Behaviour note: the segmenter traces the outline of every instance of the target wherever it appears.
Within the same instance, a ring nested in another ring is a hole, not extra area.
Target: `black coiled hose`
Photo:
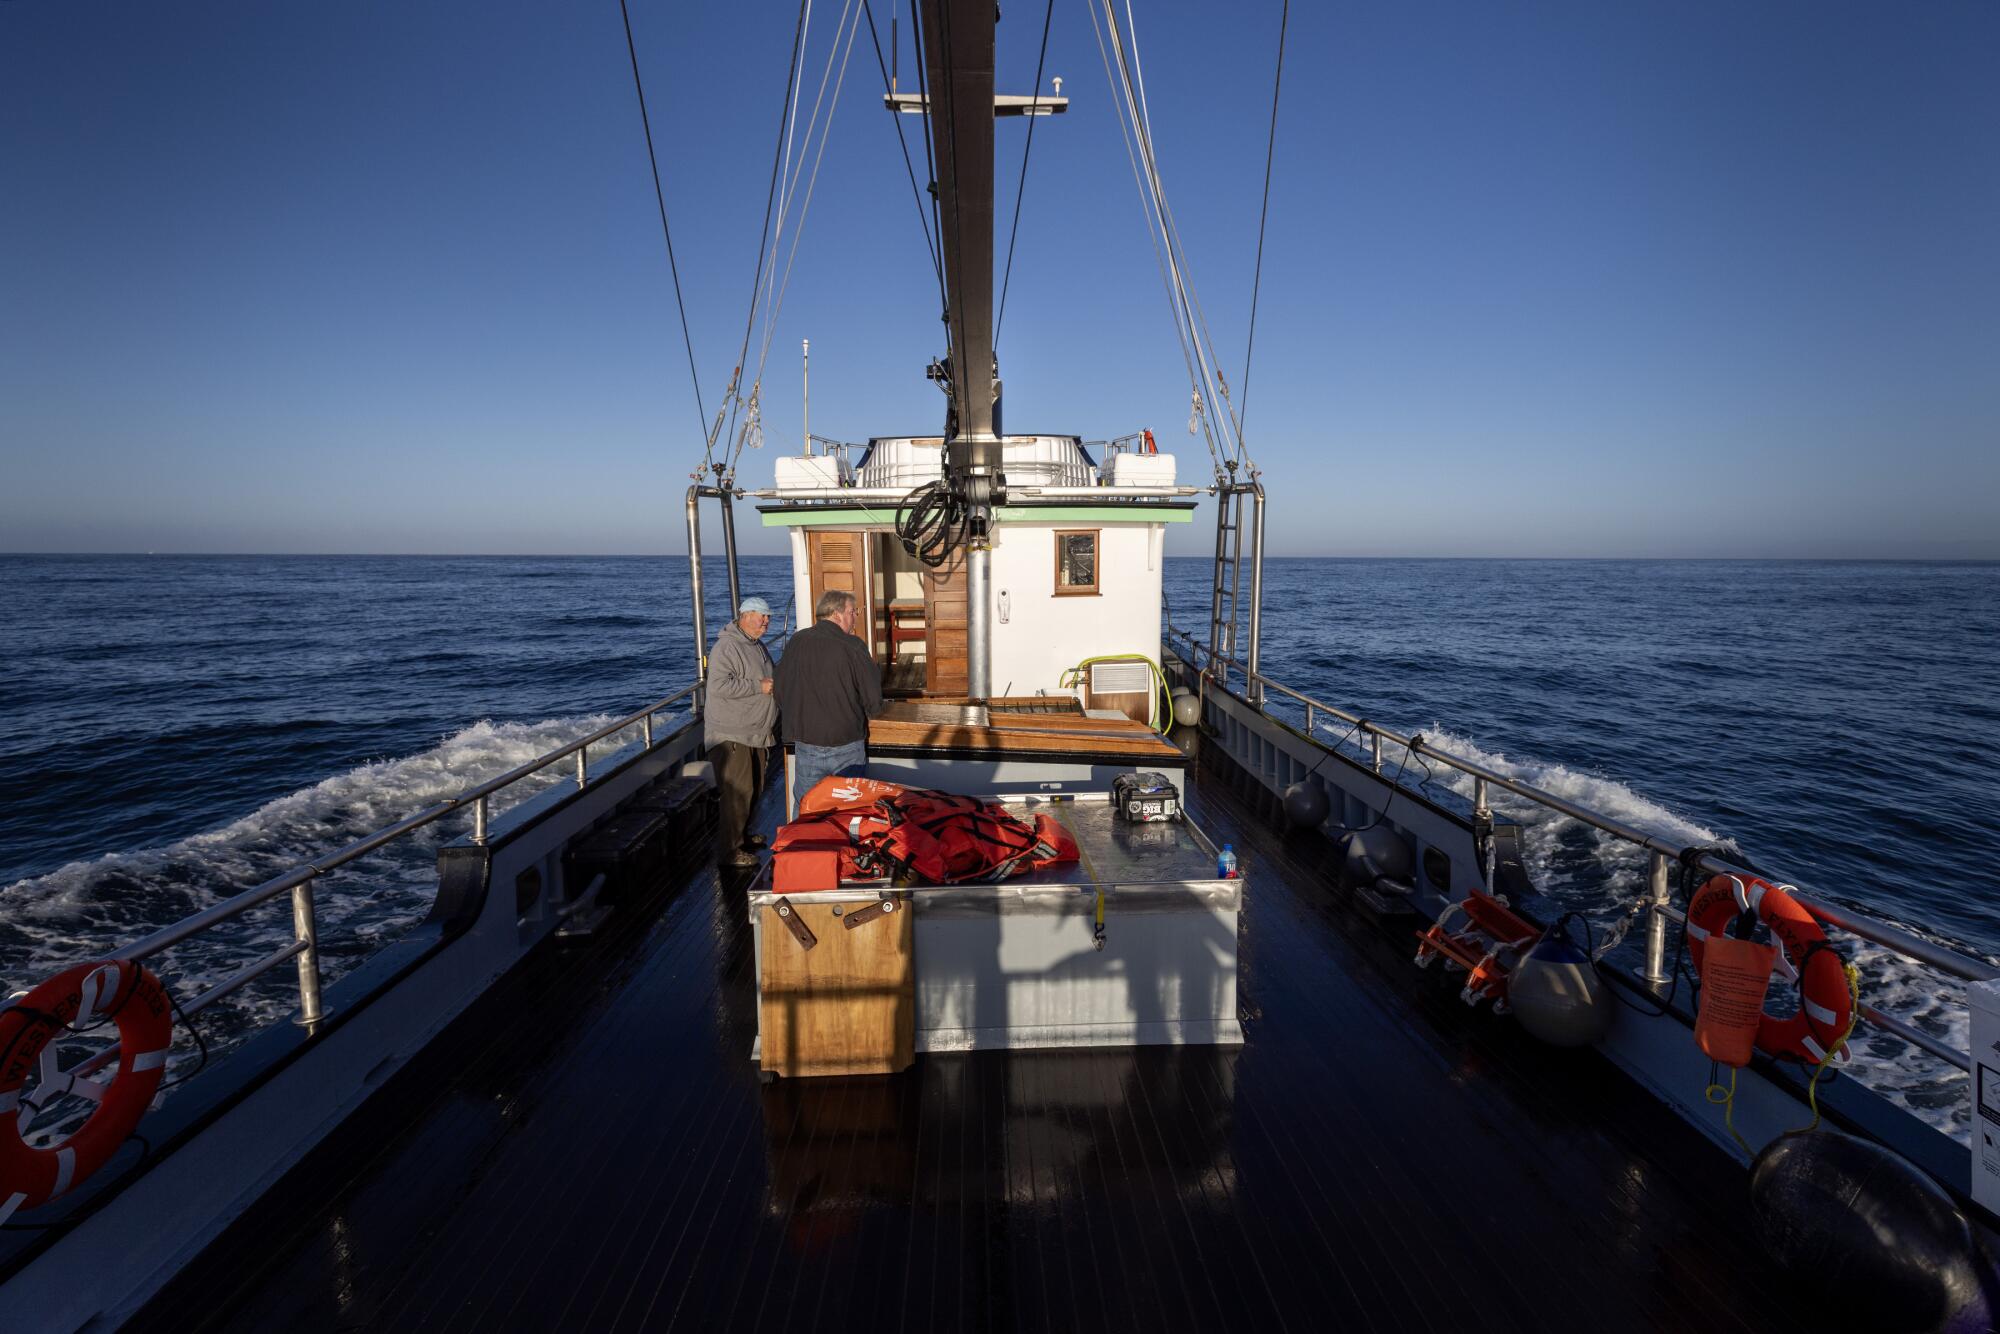
[[[904,550],[930,568],[944,566],[964,541],[969,513],[961,497],[953,491],[947,480],[939,479],[911,491],[899,504],[896,517],[896,533]]]

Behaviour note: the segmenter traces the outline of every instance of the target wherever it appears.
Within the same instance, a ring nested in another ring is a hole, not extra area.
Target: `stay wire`
[[[785,130],[789,117],[802,51],[802,42],[810,0],[801,0],[785,94],[781,111],[767,197],[766,210],[760,232],[760,247],[751,290],[752,295],[730,389],[728,432],[734,432],[737,406],[741,404],[740,375],[754,329],[764,273],[764,262],[771,243],[770,231],[785,143]],[[713,438],[711,440],[708,462],[712,465]]]
[[[1184,306],[1191,307],[1188,317],[1190,334],[1195,340],[1196,359],[1209,400],[1222,400],[1225,422],[1234,428],[1234,412],[1230,406],[1228,389],[1192,276],[1192,272],[1166,194],[1151,133],[1149,109],[1135,15],[1130,0],[1125,0],[1126,22],[1132,44],[1127,86],[1136,86],[1137,104],[1136,116],[1142,147],[1154,188],[1168,246]],[[1245,458],[1239,433],[1235,439],[1235,459],[1240,463]],[[1115,13],[1107,0],[1107,13],[1116,32]],[[1122,65],[1126,54],[1122,38],[1118,45]],[[1226,450],[1229,440],[1222,441]]]
[[[1054,0],[1048,2],[1033,89],[1033,99],[1028,116],[1028,126],[1010,233],[1008,250],[1004,268],[1002,290],[993,332],[993,342],[997,353],[1000,331],[1003,324],[1011,270],[1036,124],[1041,117],[1038,113],[1040,90],[1053,14]]]
[[[891,118],[899,143],[915,205],[918,209],[920,224],[939,289],[941,308],[946,299],[942,268],[937,241],[931,229],[930,217],[923,204],[922,191],[916,182],[913,165],[902,123],[902,112],[892,107]],[[872,16],[869,0],[863,0],[863,9],[871,29],[871,37],[884,80],[885,93],[894,93],[894,81],[883,56],[878,30]]]
[[[799,86],[792,91],[783,139],[782,160],[775,229],[772,235],[772,244],[774,251],[781,243],[795,176],[792,166],[792,149],[797,127],[796,122],[802,91],[802,63]],[[765,278],[764,304],[765,340],[769,342],[770,330],[769,300],[775,277],[775,267]],[[812,0],[806,0],[801,39],[802,49],[809,49]]]
[[[1200,386],[1172,270],[1156,222],[1158,204],[1148,175],[1140,163],[1144,145],[1134,146],[1140,131],[1126,71],[1122,41],[1109,0],[1102,0],[1113,43],[1118,49],[1118,67],[1115,72],[1105,37],[1105,25],[1100,25],[1096,3],[1086,5],[1113,98],[1113,104],[1137,187],[1142,197],[1142,219],[1153,247],[1176,334],[1192,389],[1198,394]],[[1204,418],[1203,438],[1218,482],[1225,474],[1212,432]]]
[[[1261,269],[1273,167],[1275,140],[1289,12],[1289,0],[1284,0],[1282,9],[1263,189],[1255,264],[1253,274],[1253,293],[1249,317],[1244,368],[1236,406],[1239,441],[1247,412],[1247,408],[1255,330],[1261,286]]]
[[[766,332],[752,386],[753,398],[758,393],[775,334],[775,325],[786,295],[826,147],[830,137],[833,117],[830,111],[823,126],[818,123],[818,103],[808,127],[807,146],[816,125],[820,136],[817,148],[813,150],[813,167],[806,180],[803,200],[793,227],[793,236],[786,258],[782,278],[776,281],[772,301],[766,308]],[[833,47],[829,50],[827,71],[820,88],[824,98],[826,78],[834,76],[833,62],[836,54],[840,56],[838,77],[834,79],[833,97],[837,105],[854,39],[858,36],[860,16],[850,0],[837,24]],[[738,440],[727,474],[732,477],[748,434],[747,430]],[[843,46],[840,35],[844,28],[847,35]],[[777,276],[775,258],[772,273]]]
[[[654,142],[626,0],[619,0],[647,151],[672,277],[698,414],[698,433],[707,439],[707,419],[677,265]]]

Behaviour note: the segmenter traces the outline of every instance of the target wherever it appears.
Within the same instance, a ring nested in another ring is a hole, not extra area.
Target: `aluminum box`
[[[915,1049],[918,1053],[980,1049],[1241,1043],[1237,1001],[1238,932],[1244,880],[1216,876],[1216,848],[1190,820],[1135,825],[1116,818],[1102,793],[1069,799],[1001,798],[1004,806],[1031,823],[1037,814],[1053,814],[1077,839],[1080,862],[1036,871],[997,884],[860,886],[804,895],[771,894],[767,870],[753,885],[749,906],[760,961],[778,900],[866,905],[888,894],[909,903],[914,927]],[[1097,937],[1100,896],[1103,928],[1101,949]]]

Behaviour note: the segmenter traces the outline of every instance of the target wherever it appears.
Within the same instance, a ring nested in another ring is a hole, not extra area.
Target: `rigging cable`
[[[787,255],[782,280],[777,283],[774,300],[766,309],[767,332],[760,353],[757,371],[752,383],[752,404],[757,403],[761,392],[761,380],[775,333],[775,322],[786,294],[826,146],[830,137],[833,115],[830,109],[825,122],[819,128],[820,138],[795,225],[793,239]],[[858,34],[861,17],[852,0],[843,8],[841,24],[837,25],[833,49],[829,50],[827,76],[833,76],[833,58],[836,50],[841,53],[838,77],[834,79],[833,100],[837,104],[854,41]],[[750,422],[746,420],[744,432],[739,438],[726,475],[732,479],[743,448],[750,435]],[[807,131],[808,142],[818,119],[818,103]],[[841,27],[846,27],[847,37],[843,48],[840,38]],[[826,79],[823,75],[821,91],[823,97]]]
[[[952,342],[949,315],[949,297],[942,273],[943,224],[940,193],[936,181],[937,162],[934,129],[928,79],[928,59],[924,56],[923,33],[916,0],[912,0],[913,48],[923,109],[922,121],[927,166],[932,225],[939,256],[939,277],[941,296],[941,321],[945,330],[947,361],[952,356]]]
[[[1166,182],[1160,179],[1160,157],[1152,145],[1152,106],[1146,102],[1146,69],[1138,53],[1138,18],[1132,14],[1132,0],[1126,0],[1126,28],[1132,29],[1132,78],[1138,82],[1138,109],[1145,126],[1146,162],[1150,164],[1160,199],[1160,225],[1170,240],[1170,252],[1180,260],[1176,269],[1185,303],[1193,307],[1187,323],[1191,333],[1198,328],[1193,348],[1205,379],[1214,375],[1214,383],[1207,387],[1212,397],[1222,399],[1222,415],[1236,441],[1236,462],[1244,462],[1244,440],[1236,425],[1236,408],[1230,402],[1230,383],[1222,374],[1222,358],[1216,354],[1216,338],[1208,330],[1208,312],[1202,311],[1202,296],[1194,288],[1194,268],[1188,264],[1188,248],[1180,243],[1180,224],[1174,223],[1174,209],[1166,200]],[[1119,46],[1120,59],[1124,54],[1124,46]],[[1206,343],[1206,356],[1201,353]]]
[[[678,271],[647,107],[626,0],[619,0],[645,139],[675,292],[698,413],[698,431],[707,437],[707,420]]]
[[[1176,295],[1176,288],[1155,225],[1155,211],[1152,198],[1133,143],[1133,129],[1128,129],[1126,115],[1130,100],[1128,94],[1125,106],[1119,103],[1120,84],[1118,75],[1114,73],[1095,5],[1085,6],[1090,17],[1109,85],[1114,95],[1113,103],[1135,181],[1142,198],[1142,218],[1154,249],[1177,338],[1181,348],[1190,383],[1198,399],[1199,383]],[[1203,432],[1215,477],[1221,482],[1224,471],[1211,429]]]
[[[900,110],[891,105],[891,119],[895,127],[915,205],[919,211],[920,223],[939,288],[941,307],[946,301],[941,261],[928,214],[924,208],[921,190],[916,183],[913,164],[903,129]],[[868,0],[863,0],[863,10],[868,20],[876,55],[883,74],[885,93],[895,93],[895,79],[884,60],[878,32]],[[892,45],[896,42],[892,26]]]
[[[1118,60],[1120,78],[1113,91],[1122,92],[1125,114],[1130,117],[1144,172],[1141,190],[1157,219],[1169,275],[1169,301],[1189,366],[1192,403],[1189,431],[1194,434],[1198,428],[1207,436],[1218,482],[1224,481],[1224,465],[1217,453],[1217,424],[1203,404],[1227,396],[1216,392],[1217,375],[1210,369],[1215,357],[1212,336],[1203,347],[1207,328],[1189,279],[1185,254],[1167,202],[1151,134],[1136,35],[1128,0],[1126,25],[1132,28],[1133,48],[1129,57],[1111,0],[1103,0],[1106,22]],[[1228,469],[1233,472],[1241,456],[1240,441]],[[1222,431],[1221,450],[1229,453],[1227,433]],[[1222,425],[1233,425],[1233,415],[1225,412]]]
[[[739,391],[742,365],[745,360],[756,317],[758,292],[762,289],[764,260],[770,244],[770,230],[788,119],[800,62],[805,23],[809,0],[801,0],[800,17],[796,29],[784,105],[781,109],[778,138],[767,195],[766,211],[760,231],[760,247],[756,268],[753,274],[752,297],[734,373],[726,396],[730,431],[734,429],[736,407],[743,402]],[[722,433],[722,415],[719,411],[715,426],[711,431],[705,460],[711,467],[713,446]]]
[[[791,165],[799,98],[795,92],[791,97],[782,151],[784,168],[781,173],[778,200],[776,228],[771,240],[774,250],[781,245],[785,219],[788,213],[790,196],[795,180]],[[775,281],[775,266],[766,276],[764,300],[765,341],[770,339],[770,298],[771,286]],[[802,48],[809,49],[812,0],[806,0],[801,37]]]
[[[1279,102],[1290,0],[1283,0],[1271,115],[1253,282],[1253,295],[1250,309],[1244,371],[1240,384],[1237,427],[1240,441],[1243,420],[1247,418],[1247,404],[1257,311],[1261,285],[1261,264],[1263,255]]]
[[[1018,230],[1035,128],[1039,118],[1039,96],[1055,0],[1049,0],[1045,15],[1045,20],[1033,89],[1033,98],[1028,115],[1028,127],[1014,209],[999,305],[995,320],[993,342],[997,353],[1000,330],[1004,320],[1007,293],[1011,277],[1011,266]]]

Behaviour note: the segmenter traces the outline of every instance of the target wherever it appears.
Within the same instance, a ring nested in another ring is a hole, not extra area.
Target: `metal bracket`
[[[898,906],[895,900],[886,898],[847,913],[843,919],[843,924],[849,931],[878,918],[898,911]]]
[[[811,929],[798,915],[791,904],[782,902],[774,905],[775,912],[804,950],[811,950],[818,942],[817,936]]]

